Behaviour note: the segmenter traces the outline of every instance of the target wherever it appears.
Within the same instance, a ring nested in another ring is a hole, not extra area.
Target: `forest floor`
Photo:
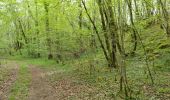
[[[1,65],[1,70],[0,70],[2,77],[1,75],[0,82],[0,100],[7,100],[9,92],[10,92],[11,87],[15,82],[17,77],[18,71],[18,66],[15,62],[11,62],[11,63],[6,65],[6,66]]]
[[[91,62],[83,62],[83,65],[79,63],[81,61],[69,62],[72,64],[57,64],[57,62],[39,59],[19,60],[5,60],[1,61],[0,74],[0,100],[124,100],[123,94],[116,92],[119,91],[119,80],[116,81],[112,74],[105,69],[98,68],[92,68],[87,65]],[[135,98],[129,100],[150,100],[148,99],[157,100],[170,100],[170,72],[163,72],[157,71],[155,77],[155,86],[151,86],[150,80],[141,74],[141,66],[137,67],[127,68],[128,74],[129,83],[133,89],[132,91]],[[141,63],[135,62],[139,65]],[[131,63],[130,66],[134,66]]]
[[[57,81],[53,82],[49,79],[54,75],[57,76],[61,76],[61,75],[64,71],[60,69],[61,70],[45,69],[41,67],[43,66],[39,66],[31,64],[27,64],[24,62],[13,61],[9,60],[11,61],[5,61],[5,63],[3,63],[3,67],[1,67],[1,73],[3,73],[3,79],[0,80],[0,100],[26,100],[24,99],[33,100],[76,100],[89,100],[89,94],[95,91],[94,87],[92,87],[88,85],[81,82],[81,83],[76,82],[77,80],[71,77],[69,77],[65,76],[61,78],[58,77]]]

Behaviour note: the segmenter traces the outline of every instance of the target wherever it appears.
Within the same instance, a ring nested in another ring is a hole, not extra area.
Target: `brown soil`
[[[10,68],[10,72],[7,78],[7,80],[6,78],[0,86],[0,100],[7,100],[8,98],[8,97],[11,87],[15,82],[17,77],[18,69],[18,65],[16,64],[11,64],[7,66],[10,67],[14,65],[15,65],[15,67],[11,69]]]
[[[98,100],[97,98],[104,94],[100,94],[96,93],[96,89],[94,89],[91,87],[87,85],[77,82],[73,78],[65,77],[55,81],[54,83],[52,82],[50,82],[49,77],[54,76],[61,74],[61,73],[50,71],[44,71],[44,70],[34,66],[31,66],[30,68],[32,76],[32,81],[29,93],[29,95],[28,99],[31,100],[95,100],[93,99]],[[93,95],[95,94],[99,94],[92,98],[91,95],[95,96]]]
[[[104,93],[98,93],[98,91],[94,88],[84,83],[82,83],[72,77],[66,76],[61,77],[54,81],[55,82],[50,81],[50,77],[61,76],[62,76],[63,71],[52,71],[44,70],[39,67],[32,65],[29,66],[29,67],[31,74],[31,83],[29,89],[29,94],[27,98],[29,100],[99,100],[99,98],[104,97]],[[16,67],[12,69],[10,73],[8,78],[0,85],[0,100],[8,100],[9,92],[10,94],[11,87],[15,82],[17,77],[18,67],[18,66],[16,63],[15,65]],[[9,66],[13,66],[14,64],[12,64]]]
[[[74,79],[70,78],[70,79],[68,78],[64,78],[66,79],[62,79],[56,82],[55,87],[55,88],[57,92],[58,100],[96,100],[97,96],[95,97],[94,97],[96,93],[96,89],[91,87],[91,86],[86,85],[81,83],[77,83]],[[92,96],[93,94],[93,98]]]
[[[29,98],[27,99],[32,100],[57,100],[57,98],[55,90],[49,83],[47,79],[44,77],[44,73],[45,73],[42,69],[32,66],[30,68],[32,76],[32,80],[30,89]]]

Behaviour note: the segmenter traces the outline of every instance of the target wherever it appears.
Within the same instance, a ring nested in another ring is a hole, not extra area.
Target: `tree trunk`
[[[48,54],[48,59],[52,59],[53,57],[51,47],[51,40],[49,36],[50,35],[49,32],[50,32],[49,29],[50,31],[49,24],[49,3],[45,1],[44,2],[45,16],[45,21],[46,19],[45,23],[46,27],[45,25],[46,33],[47,45],[47,49],[49,53]]]
[[[37,39],[36,40],[38,45],[37,49],[38,47],[37,55],[38,59],[41,55],[39,51],[40,47],[39,33],[39,28],[37,27],[39,27],[38,14],[38,9],[37,0],[34,0],[35,6],[35,17],[36,15],[35,20],[36,33]]]
[[[92,19],[89,13],[88,12],[85,2],[85,1],[82,0],[82,3],[88,17],[93,26],[94,29],[97,36],[102,49],[105,57],[108,63],[109,63],[109,58],[106,50],[103,43],[101,38],[99,34],[99,32],[96,26],[96,25]]]
[[[109,23],[109,30],[111,35],[112,41],[111,39],[112,43],[111,41],[112,45],[111,59],[112,61],[112,67],[117,68],[118,67],[117,64],[116,54],[116,50],[117,46],[116,48],[117,41],[116,37],[117,29],[116,23],[114,17],[112,5],[112,0],[108,0],[107,5],[108,10],[109,14],[109,20],[110,18]]]
[[[170,35],[170,29],[169,20],[169,16],[168,12],[166,8],[166,1],[165,4],[161,1],[163,0],[159,0],[160,5],[162,9],[162,12],[164,19],[165,24],[164,27],[166,31],[167,36],[169,39]]]
[[[137,48],[137,32],[138,32],[135,26],[134,21],[132,8],[132,4],[131,0],[126,0],[129,10],[130,20],[132,26],[133,36],[132,34],[132,39],[133,41],[131,42],[134,42],[134,47],[132,53],[131,51],[132,55],[135,54],[135,52]]]

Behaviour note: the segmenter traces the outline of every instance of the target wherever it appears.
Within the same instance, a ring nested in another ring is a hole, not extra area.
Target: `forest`
[[[170,100],[170,0],[0,0],[0,100]]]

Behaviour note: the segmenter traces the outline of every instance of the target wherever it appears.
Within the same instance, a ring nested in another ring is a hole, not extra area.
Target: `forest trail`
[[[14,67],[9,70],[10,71],[7,77],[2,83],[1,85],[0,83],[0,100],[7,100],[8,98],[8,96],[10,92],[10,90],[12,86],[15,82],[17,78],[18,70],[19,65],[14,62],[13,62],[8,65],[6,66],[10,67]]]
[[[32,79],[31,85],[29,93],[29,100],[57,100],[57,98],[55,90],[50,84],[44,75],[45,75],[45,74],[44,70],[43,70],[32,65],[30,67]]]
[[[30,68],[31,72],[32,79],[31,86],[30,85],[28,100],[68,100],[73,99],[80,100],[86,100],[92,97],[89,96],[90,93],[94,93],[94,91],[95,89],[84,84],[77,83],[76,80],[68,77],[59,78],[58,80],[53,83],[52,84],[49,80],[49,76],[50,77],[54,75],[59,75],[64,72],[62,71],[51,71],[45,70],[33,65],[32,65],[28,68]]]
[[[0,85],[0,100],[22,100],[23,98],[27,100],[68,100],[72,99],[77,100],[83,100],[92,99],[91,94],[98,94],[95,88],[92,87],[84,83],[83,83],[72,77],[63,75],[64,72],[65,74],[65,71],[60,69],[58,70],[50,70],[42,68],[41,67],[41,66],[27,64],[24,62],[20,62],[10,61],[6,64],[6,68],[10,69],[9,70],[8,75],[4,79]],[[102,95],[100,94],[93,97],[94,99]],[[54,81],[52,81],[51,78],[55,78],[57,77],[60,76]],[[28,71],[24,72],[24,75],[22,71],[24,71],[26,67],[26,70],[28,67]],[[29,81],[26,81],[24,80],[30,77]],[[22,80],[23,80],[25,81],[21,81]]]
[[[3,66],[1,66],[0,71],[0,75],[5,78],[0,78],[4,81],[0,80],[0,100],[115,100],[112,98],[116,98],[118,100],[125,100],[123,99],[122,99],[122,95],[115,97],[117,96],[110,96],[110,91],[108,92],[102,88],[89,84],[87,81],[83,81],[81,76],[74,76],[78,74],[73,74],[78,70],[72,71],[74,70],[65,69],[63,65],[61,69],[61,65],[53,64],[46,65],[35,63],[34,63],[27,61],[14,61],[10,60]],[[169,73],[162,73],[160,77],[163,77],[164,82],[168,83],[167,84],[163,84],[162,79],[156,86],[160,87],[162,89],[167,88],[167,90],[165,91],[160,90],[160,93],[155,92],[156,90],[157,89],[150,86],[152,85],[146,84],[140,86],[144,88],[143,92],[144,91],[147,96],[158,96],[156,97],[160,99],[153,99],[156,100],[169,100]],[[2,72],[6,69],[7,74],[3,75],[2,76]],[[95,80],[97,81],[101,81],[100,77]],[[116,89],[116,86],[113,86],[112,89]],[[158,76],[157,80],[161,79]]]

